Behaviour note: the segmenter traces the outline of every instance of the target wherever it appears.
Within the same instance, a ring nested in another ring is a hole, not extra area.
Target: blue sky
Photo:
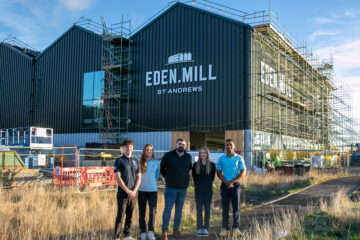
[[[288,32],[292,33],[295,38],[302,42],[306,42],[307,46],[322,59],[334,58],[336,80],[345,82],[353,98],[354,117],[360,119],[360,112],[359,108],[360,96],[360,0],[304,0],[300,1],[280,0],[271,0],[270,7],[273,12],[278,14],[280,23],[285,26]],[[82,16],[100,22],[100,16],[104,16],[107,23],[115,23],[120,21],[122,14],[125,19],[131,19],[133,30],[160,10],[167,6],[170,1],[162,0],[153,1],[145,0],[135,0],[131,1],[117,0],[0,0],[0,41],[11,33],[19,39],[38,50],[43,50],[48,46]],[[249,12],[268,10],[269,6],[269,0],[222,0],[213,1],[242,11]]]

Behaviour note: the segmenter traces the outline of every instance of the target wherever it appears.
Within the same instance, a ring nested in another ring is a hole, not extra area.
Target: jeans
[[[165,207],[164,209],[162,219],[163,217],[162,231],[168,231],[168,228],[171,215],[171,211],[175,202],[175,212],[173,230],[179,230],[182,216],[182,211],[184,203],[186,197],[187,189],[176,189],[167,187],[166,186],[164,195],[165,197]]]
[[[230,200],[232,204],[233,214],[233,228],[241,227],[240,226],[240,184],[235,182],[234,187],[230,188],[227,188],[225,184],[223,182],[221,185],[221,190],[222,206],[223,210],[222,215],[222,228],[224,228],[228,230],[230,229],[229,218],[229,210]]]
[[[195,190],[195,197],[197,213],[197,229],[209,229],[210,213],[210,209],[212,198],[212,191],[208,192],[202,192]],[[202,212],[204,206],[205,212],[204,225],[203,222],[203,216]]]
[[[115,238],[120,238],[122,229],[122,225],[124,214],[126,214],[126,216],[124,228],[123,232],[126,237],[130,234],[130,227],[131,229],[133,211],[135,207],[136,203],[136,197],[131,199],[128,196],[125,192],[119,191],[117,194],[117,215],[115,223]]]
[[[149,214],[148,227],[148,231],[154,231],[154,227],[156,211],[157,201],[157,192],[151,192],[139,191],[138,193],[138,197],[139,217],[139,223],[140,233],[142,233],[147,232],[147,228],[145,220],[146,209],[147,203],[148,201],[149,207]]]

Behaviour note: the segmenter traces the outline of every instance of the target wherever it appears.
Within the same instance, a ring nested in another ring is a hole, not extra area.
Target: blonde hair
[[[196,164],[196,174],[200,174],[201,161],[202,161],[201,157],[200,156],[200,151],[203,150],[205,151],[207,155],[206,158],[206,168],[205,172],[206,174],[210,174],[210,170],[211,166],[210,161],[210,153],[208,148],[204,146],[199,149],[199,156],[198,160]]]

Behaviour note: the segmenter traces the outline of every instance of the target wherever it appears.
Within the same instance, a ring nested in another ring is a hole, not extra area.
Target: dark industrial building
[[[133,138],[139,150],[147,142],[153,143],[156,149],[167,150],[174,146],[175,138],[184,137],[189,141],[189,148],[194,150],[204,145],[213,150],[222,150],[225,138],[232,138],[236,141],[237,149],[245,153],[247,165],[252,165],[254,159],[258,158],[256,151],[303,151],[329,150],[334,145],[331,138],[332,112],[325,94],[336,91],[331,82],[332,65],[323,68],[310,61],[295,49],[290,40],[270,23],[271,14],[264,11],[240,16],[205,10],[199,7],[181,3],[175,3],[132,34],[126,22],[107,28],[85,19],[79,21],[41,53],[10,42],[1,42],[0,47],[0,129],[27,126],[49,127],[54,129],[54,144],[73,143],[82,146],[87,142],[118,142],[125,137]],[[254,22],[250,26],[243,22]]]

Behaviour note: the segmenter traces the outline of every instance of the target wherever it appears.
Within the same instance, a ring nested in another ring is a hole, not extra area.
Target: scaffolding
[[[254,22],[251,37],[251,129],[253,158],[253,162],[262,161],[265,152],[272,154],[271,159],[274,153],[278,154],[287,162],[291,161],[293,165],[309,162],[316,156],[322,156],[328,161],[327,166],[334,164],[346,166],[349,162],[349,148],[354,139],[356,132],[353,127],[352,108],[350,103],[351,97],[342,81],[335,79],[333,59],[321,60],[307,48],[305,44],[300,44],[279,25],[277,17],[271,11],[267,12],[253,13]]]
[[[315,155],[332,156],[342,154],[348,154],[350,145],[357,135],[352,116],[351,97],[348,93],[345,84],[334,76],[333,59],[321,60],[307,48],[306,43],[301,43],[286,31],[285,27],[279,24],[277,15],[270,11],[260,11],[249,13],[230,8],[207,0],[191,2],[197,6],[235,20],[246,23],[252,26],[251,37],[250,69],[251,87],[250,101],[251,107],[250,126],[251,138],[250,149],[253,160],[262,159],[265,152],[281,154],[283,159],[291,160],[302,159],[309,159]]]
[[[34,58],[40,55],[41,53],[41,51],[36,50],[36,49],[29,45],[23,42],[13,35],[12,34],[8,34],[1,42],[2,43],[6,43],[22,52],[27,55]]]
[[[81,18],[76,24],[94,32],[102,36],[102,69],[104,72],[104,77],[102,81],[101,97],[98,111],[97,112],[98,126],[100,133],[100,138],[106,142],[117,143],[122,142],[123,134],[127,134],[130,121],[129,114],[130,94],[130,90],[129,90],[131,82],[130,73],[131,61],[130,48],[131,20],[124,21],[123,17],[121,22],[107,26],[103,18],[102,19],[102,24],[94,22],[90,19]]]

